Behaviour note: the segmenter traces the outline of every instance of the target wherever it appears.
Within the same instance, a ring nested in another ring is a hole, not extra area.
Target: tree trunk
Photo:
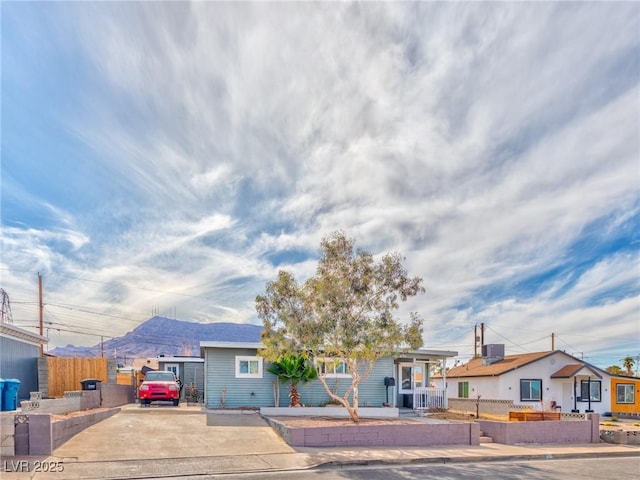
[[[289,395],[290,399],[290,407],[299,407],[300,405],[300,396],[296,384],[292,382],[290,391]]]

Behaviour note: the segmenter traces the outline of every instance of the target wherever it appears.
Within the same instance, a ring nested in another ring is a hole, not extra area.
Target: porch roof
[[[410,362],[414,360],[439,360],[456,357],[459,352],[441,350],[421,349],[415,350],[402,352],[398,352],[395,356],[396,363],[397,362],[405,361]]]
[[[598,377],[598,378],[602,378],[600,374],[596,371],[592,369],[588,366],[584,364],[568,364],[563,367],[551,375],[550,378],[558,378],[556,379],[565,378],[571,378],[578,375],[582,370],[588,370],[592,374]]]

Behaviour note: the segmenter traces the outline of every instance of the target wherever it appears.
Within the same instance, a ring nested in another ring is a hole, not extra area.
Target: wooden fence
[[[513,411],[509,411],[509,421],[541,421],[550,420],[561,421],[561,412],[551,412],[535,411],[529,412]]]
[[[134,379],[134,377],[132,373],[117,373],[116,376],[116,383],[119,385],[133,385]]]
[[[48,397],[62,397],[65,391],[72,391],[81,390],[81,380],[88,379],[98,379],[106,384],[108,377],[108,362],[107,358],[99,357],[95,358],[77,357],[70,358],[54,357],[46,357],[48,378]]]

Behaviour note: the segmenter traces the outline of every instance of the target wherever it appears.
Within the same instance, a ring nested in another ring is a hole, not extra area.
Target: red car
[[[177,380],[173,372],[169,371],[153,371],[146,373],[145,378],[139,389],[139,398],[142,405],[148,405],[153,401],[173,401],[174,407],[179,405],[180,388]]]

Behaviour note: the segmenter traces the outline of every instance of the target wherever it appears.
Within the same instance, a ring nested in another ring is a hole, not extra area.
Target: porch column
[[[444,395],[443,404],[445,409],[448,409],[448,392],[446,374],[446,357],[442,359],[442,372],[443,384],[444,392],[443,397]]]

